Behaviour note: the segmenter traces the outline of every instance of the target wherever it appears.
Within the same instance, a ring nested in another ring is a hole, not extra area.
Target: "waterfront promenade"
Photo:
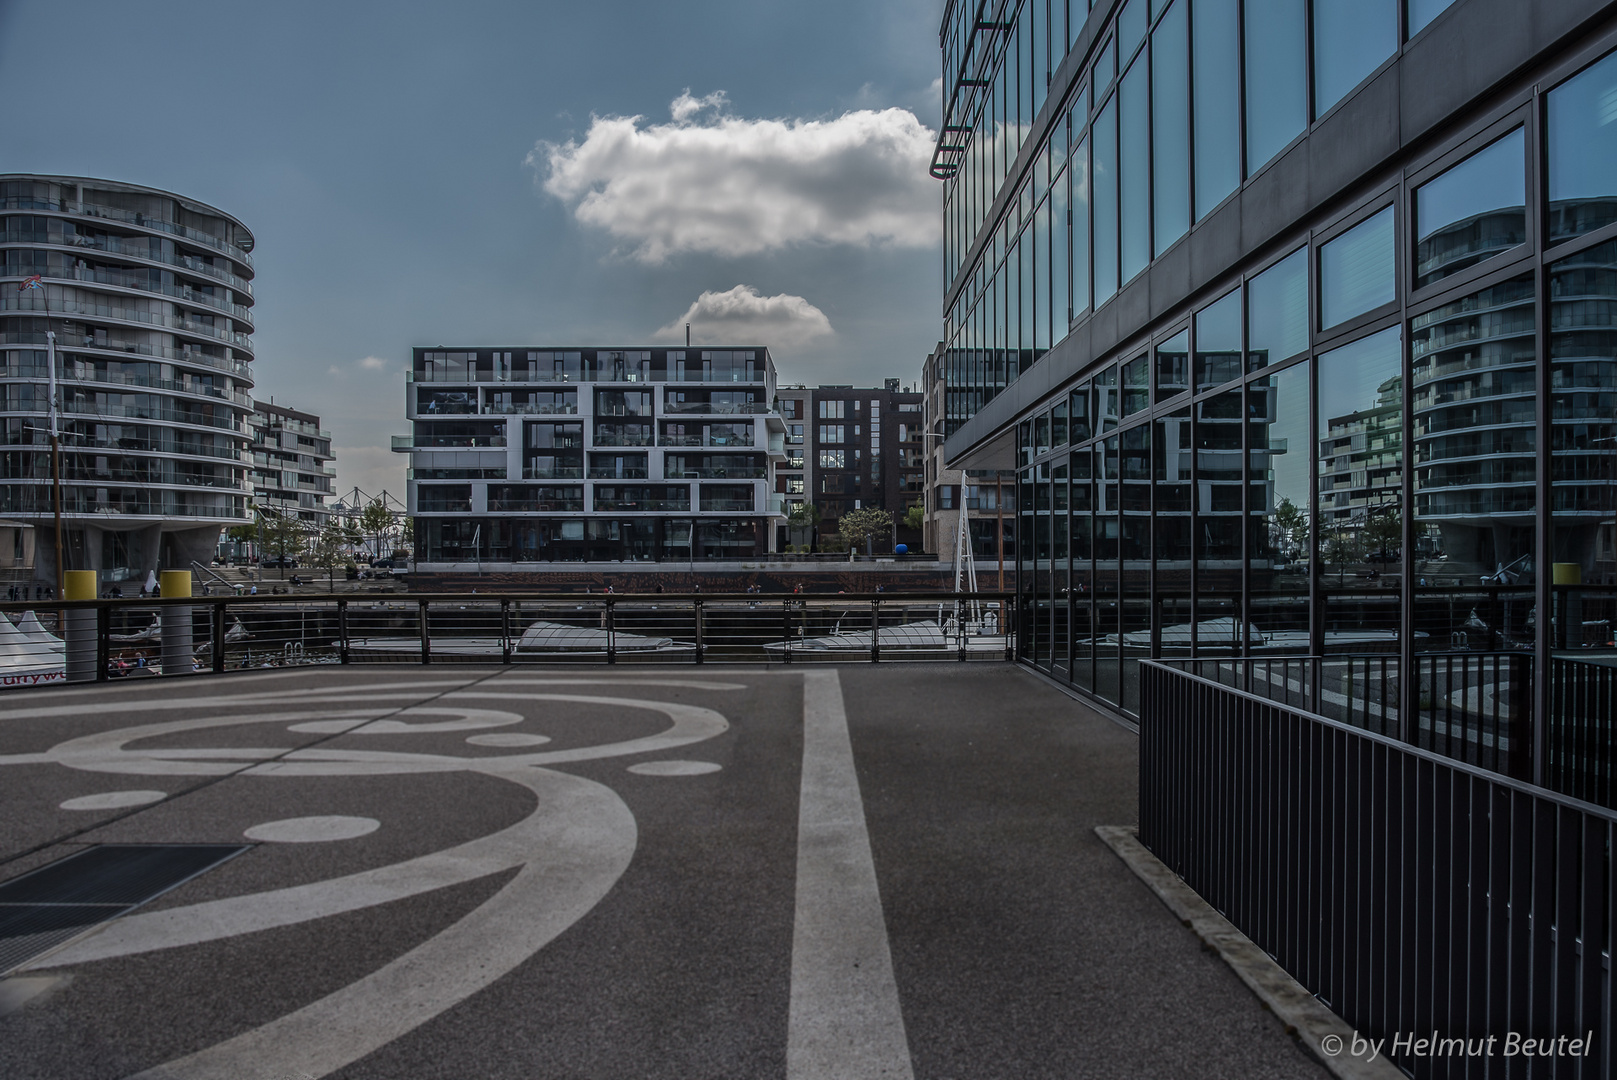
[[[1225,966],[1096,838],[1094,827],[1135,822],[1136,736],[1010,664],[881,666],[637,669],[328,668],[15,692],[0,705],[0,958],[37,954],[0,984],[0,1074],[9,1078],[512,1078],[1077,1078],[1285,1078],[1326,1076]]]

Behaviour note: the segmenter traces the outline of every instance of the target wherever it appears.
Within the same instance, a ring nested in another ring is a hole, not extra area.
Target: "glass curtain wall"
[[[1021,577],[1031,660],[1125,711],[1137,709],[1137,665],[1141,657],[1314,656],[1319,674],[1312,707],[1452,753],[1505,754],[1531,718],[1542,715],[1556,759],[1574,772],[1591,723],[1578,679],[1617,656],[1617,212],[1617,172],[1589,165],[1617,159],[1617,130],[1601,103],[1617,97],[1617,53],[1547,89],[1537,110],[1510,114],[1432,163],[1415,163],[1401,184],[1309,233],[1153,335],[1092,366],[1021,424]],[[1486,712],[1488,737],[1456,751],[1455,732]]]
[[[1089,7],[1083,0],[1012,0],[995,4],[955,4],[943,40],[945,104],[957,154],[944,192],[945,258],[953,293],[946,317],[946,432],[952,432],[1066,337],[1074,320],[1103,305],[1300,136],[1399,52],[1399,0],[1140,0],[1120,5],[1111,24],[1085,38]],[[1568,206],[1553,228],[1580,232],[1615,219],[1617,200],[1608,189],[1617,169],[1584,153],[1551,195]],[[1568,90],[1550,120],[1573,132],[1591,110],[1599,112],[1611,79],[1599,73]],[[1507,222],[1454,220],[1447,225],[1484,246],[1512,241]],[[1451,0],[1403,0],[1410,35],[1438,16]],[[1057,87],[1050,81],[1080,38],[1089,48],[1069,83]],[[1015,193],[995,210],[999,194]]]

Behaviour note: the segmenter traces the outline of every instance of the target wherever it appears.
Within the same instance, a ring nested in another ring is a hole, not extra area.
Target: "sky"
[[[11,100],[0,114],[0,171],[96,176],[162,188],[220,207],[255,233],[255,395],[319,414],[335,438],[339,491],[403,495],[405,456],[388,453],[389,435],[405,433],[403,375],[413,346],[635,345],[682,342],[687,321],[696,343],[769,344],[783,384],[914,382],[941,329],[940,186],[926,175],[939,114],[937,31],[944,0],[745,0],[482,3],[108,0],[30,4],[0,0],[0,80]]]

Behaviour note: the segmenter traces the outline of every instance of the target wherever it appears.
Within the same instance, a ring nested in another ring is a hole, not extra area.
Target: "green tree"
[[[1389,507],[1378,513],[1370,514],[1363,529],[1365,543],[1368,548],[1384,555],[1400,550],[1402,546],[1402,516],[1396,508]]]
[[[285,563],[288,557],[296,558],[301,554],[306,540],[306,532],[302,523],[293,516],[261,506],[258,511],[257,531],[260,556],[272,555],[281,561],[281,576],[285,578]]]
[[[1306,544],[1308,531],[1307,516],[1288,497],[1282,497],[1273,514],[1273,523],[1279,548],[1288,557],[1300,547]]]
[[[906,509],[902,523],[908,529],[919,531],[923,529],[925,520],[925,508],[920,500]]]
[[[336,566],[345,564],[347,557],[344,549],[346,542],[343,528],[338,522],[328,522],[315,538],[309,549],[309,559],[312,566],[326,569],[328,573],[328,588],[334,592],[334,573]]]
[[[865,547],[867,555],[872,554],[872,545],[875,538],[890,532],[894,523],[892,515],[884,510],[872,508],[850,510],[839,519],[838,532],[848,543],[851,551],[862,543]]]

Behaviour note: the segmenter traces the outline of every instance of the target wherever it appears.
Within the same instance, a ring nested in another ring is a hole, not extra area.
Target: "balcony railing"
[[[251,351],[253,347],[250,335],[190,319],[143,311],[116,305],[91,304],[78,301],[48,301],[31,290],[21,296],[0,296],[0,310],[38,312],[51,318],[68,314],[120,320],[170,328],[215,338],[236,348]],[[162,355],[155,351],[145,355]]]
[[[252,265],[251,253],[228,241],[210,234],[176,223],[154,219],[145,215],[90,203],[80,204],[77,212],[85,216],[118,221],[170,233],[188,240],[213,247],[248,266]]]
[[[664,415],[764,415],[771,411],[767,404],[758,403],[667,402],[664,407]]]
[[[154,389],[231,402],[250,410],[252,403],[251,396],[244,391],[209,385],[141,376],[129,376],[115,372],[97,372],[86,375],[72,374],[65,371],[59,374],[60,381],[66,384],[112,385]],[[48,366],[26,365],[17,367],[0,366],[0,379],[45,381],[49,379]]]
[[[122,272],[72,267],[49,266],[37,272],[44,278],[56,280],[73,280],[133,289],[175,297],[189,303],[205,305],[227,313],[233,317],[251,323],[253,318],[250,308],[224,299],[190,289],[152,283]]]
[[[123,242],[126,238],[110,235],[102,237],[57,235],[40,238],[34,233],[25,233],[20,230],[7,230],[4,241],[10,243],[40,244],[65,248],[75,251],[97,251],[179,268],[209,276],[226,283],[232,288],[251,294],[251,285],[248,279],[242,278],[225,269],[208,265],[200,260],[186,256],[164,257],[152,254],[144,236],[128,238],[139,242],[139,247],[127,247]]]
[[[730,386],[734,384],[762,386],[766,380],[761,374],[749,379],[703,378],[700,374],[678,377],[655,371],[648,376],[633,371],[620,375],[610,372],[565,373],[549,371],[515,371],[498,372],[478,369],[445,371],[429,369],[407,372],[407,382],[465,384],[568,384],[572,385],[605,383],[645,385],[649,383],[709,384]]]
[[[423,449],[458,449],[503,448],[508,444],[504,435],[492,436],[439,436],[393,435],[391,439],[391,449],[395,451],[405,451]]]

